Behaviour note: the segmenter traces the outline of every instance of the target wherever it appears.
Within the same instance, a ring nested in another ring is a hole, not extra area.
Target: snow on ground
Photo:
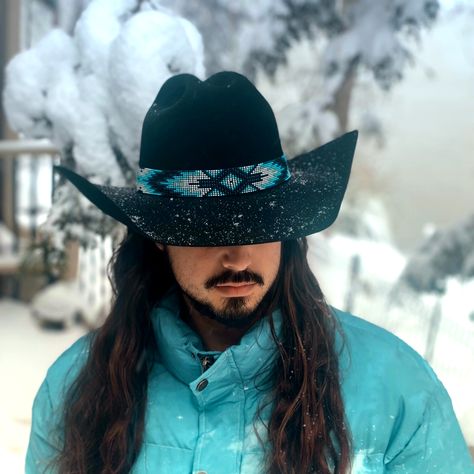
[[[405,266],[405,257],[388,243],[359,238],[357,239],[339,234],[327,236],[321,233],[308,236],[308,259],[310,266],[315,274],[329,303],[338,308],[344,308],[345,300],[350,284],[348,269],[354,256],[359,256],[360,262],[360,273],[367,291],[376,292],[382,288],[387,293]]]
[[[11,474],[24,473],[24,459],[28,441],[31,419],[31,408],[35,394],[45,376],[47,369],[61,353],[83,334],[84,330],[76,326],[64,331],[45,330],[40,328],[33,319],[27,306],[20,303],[8,300],[0,300],[0,380],[2,380],[2,389],[0,393],[0,472]]]
[[[459,417],[464,434],[470,445],[474,445],[474,322],[471,318],[474,313],[474,280],[462,283],[453,278],[447,281],[447,294],[441,301],[441,317],[438,336],[432,364],[451,395],[455,409]]]

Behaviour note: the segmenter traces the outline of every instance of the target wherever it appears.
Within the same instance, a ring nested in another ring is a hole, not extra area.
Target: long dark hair
[[[165,253],[158,250],[153,242],[130,231],[115,252],[111,264],[111,278],[115,296],[111,311],[105,322],[92,336],[88,360],[67,392],[61,426],[63,447],[54,462],[60,474],[123,474],[129,472],[138,455],[143,438],[148,376],[156,345],[149,315],[154,305],[175,281]],[[266,472],[270,474],[346,473],[350,467],[351,439],[345,420],[339,377],[338,360],[334,345],[336,325],[316,280],[307,263],[307,241],[303,238],[282,242],[282,257],[280,271],[274,286],[275,295],[282,309],[283,319],[281,336],[277,339],[272,320],[271,327],[279,355],[271,373],[271,384],[264,400],[274,405],[267,426],[270,449],[266,455]]]

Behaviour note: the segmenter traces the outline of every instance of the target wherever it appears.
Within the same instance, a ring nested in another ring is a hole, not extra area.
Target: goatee
[[[274,283],[254,310],[245,314],[246,297],[235,297],[229,298],[224,310],[216,313],[211,306],[194,298],[194,297],[182,289],[181,301],[185,297],[187,301],[195,311],[202,315],[220,323],[225,326],[231,328],[243,328],[250,325],[260,319],[268,310],[274,297],[276,283],[276,279]],[[187,308],[182,303],[181,310]]]

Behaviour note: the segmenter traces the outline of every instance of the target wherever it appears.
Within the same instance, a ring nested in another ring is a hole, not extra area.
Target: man
[[[237,73],[221,72],[202,82],[188,73],[173,77],[164,83],[144,120],[136,189],[97,186],[64,167],[57,169],[103,211],[128,226],[128,234],[116,252],[113,263],[114,303],[106,322],[96,332],[78,341],[53,364],[35,399],[32,428],[26,464],[27,472],[228,474],[245,473],[434,473],[466,474],[474,470],[446,390],[423,359],[395,336],[358,318],[328,306],[307,263],[305,236],[326,229],[337,216],[348,180],[357,135],[354,131],[289,162],[282,152],[276,122],[270,106],[249,80]]]

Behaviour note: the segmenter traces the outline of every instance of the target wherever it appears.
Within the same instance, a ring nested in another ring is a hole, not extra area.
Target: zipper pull
[[[198,353],[199,360],[200,358],[201,368],[201,374],[205,372],[208,368],[212,366],[215,361],[215,358],[212,356],[206,355],[202,356],[199,354]]]

